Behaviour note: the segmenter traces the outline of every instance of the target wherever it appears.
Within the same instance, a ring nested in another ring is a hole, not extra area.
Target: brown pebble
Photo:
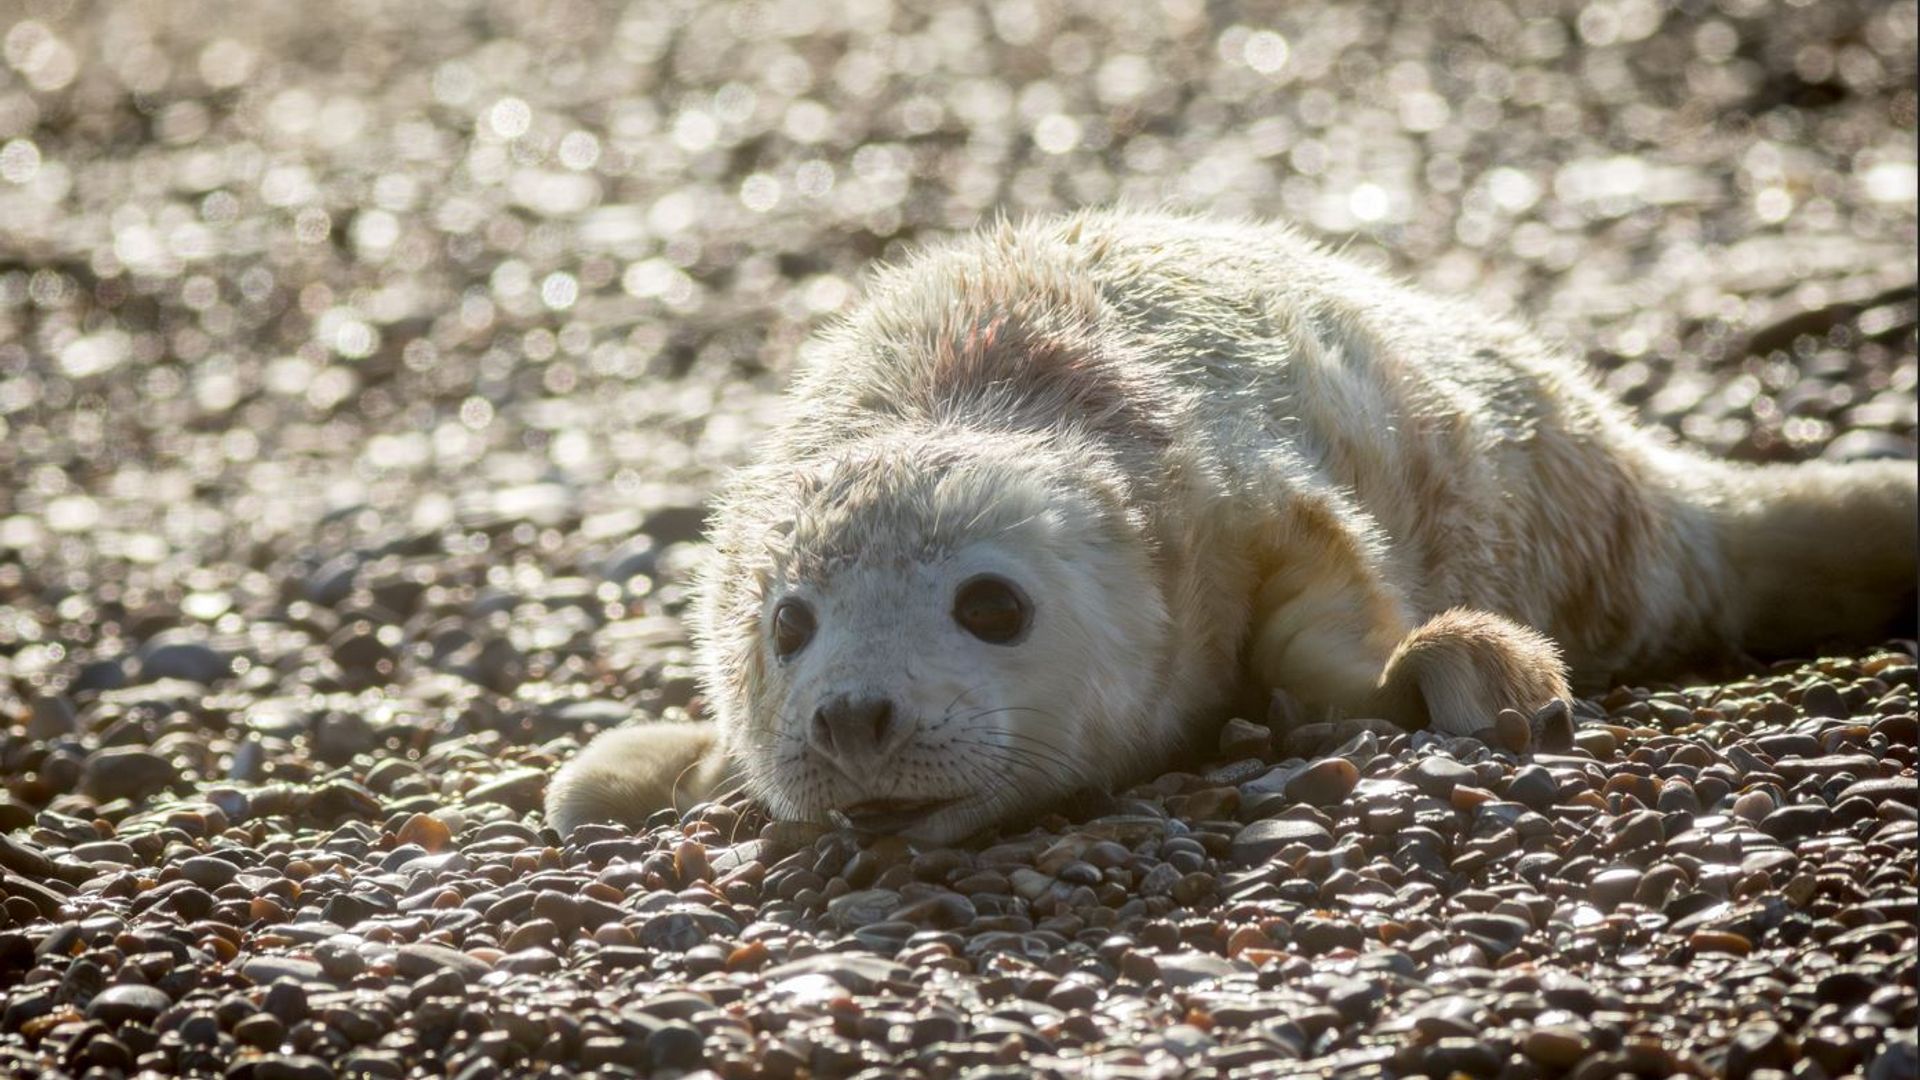
[[[1521,1041],[1521,1051],[1530,1059],[1552,1068],[1565,1070],[1572,1068],[1588,1056],[1592,1049],[1591,1040],[1581,1032],[1569,1027],[1549,1026],[1531,1029]]]
[[[1610,909],[1634,896],[1644,876],[1641,871],[1631,867],[1617,867],[1599,873],[1593,877],[1588,890],[1590,898],[1596,905]]]
[[[1525,754],[1531,749],[1533,740],[1532,727],[1529,718],[1517,710],[1509,708],[1500,710],[1495,716],[1493,728],[1494,741],[1500,746],[1517,754]]]
[[[286,1034],[285,1024],[271,1013],[260,1012],[246,1017],[233,1026],[232,1032],[236,1040],[245,1045],[264,1050],[272,1050],[278,1047]]]
[[[706,880],[712,873],[705,846],[698,842],[690,839],[681,841],[676,847],[674,853],[674,865],[676,873],[683,884]]]
[[[1619,740],[1612,732],[1603,728],[1589,727],[1576,732],[1573,739],[1574,747],[1602,759],[1611,758],[1619,748]]]
[[[1142,983],[1151,983],[1159,978],[1159,965],[1151,954],[1139,951],[1131,951],[1121,958],[1120,970],[1123,977]]]
[[[1494,793],[1483,788],[1469,785],[1461,785],[1453,790],[1449,798],[1450,803],[1454,809],[1469,812],[1484,804],[1499,800]]]
[[[1765,791],[1756,789],[1743,793],[1735,799],[1732,808],[1733,815],[1758,823],[1777,808],[1771,795]]]
[[[595,929],[593,937],[596,942],[604,946],[630,946],[637,943],[637,936],[631,928],[621,923],[607,923]]]
[[[1272,949],[1275,944],[1269,936],[1256,925],[1242,925],[1234,930],[1227,939],[1226,953],[1230,958],[1237,957],[1242,953],[1250,949]]]
[[[1685,872],[1677,865],[1667,861],[1655,865],[1645,873],[1633,896],[1636,903],[1657,910],[1663,906],[1674,891],[1686,882]]]
[[[1329,757],[1315,762],[1286,783],[1284,793],[1288,798],[1318,806],[1329,806],[1344,800],[1353,790],[1359,779],[1358,768],[1350,761],[1341,757]]]
[[[1752,951],[1753,945],[1749,939],[1736,933],[1722,931],[1702,930],[1690,935],[1689,943],[1696,952],[1718,952],[1744,956]]]
[[[534,947],[551,945],[557,938],[557,929],[554,923],[544,918],[536,918],[523,923],[512,931],[501,944],[507,952],[516,952]]]
[[[1230,820],[1238,810],[1241,798],[1239,790],[1232,787],[1217,787],[1199,790],[1190,794],[1172,797],[1166,800],[1167,811],[1173,816],[1192,821]]]
[[[400,844],[416,844],[428,852],[437,853],[447,848],[452,843],[452,833],[446,824],[439,819],[427,813],[415,813],[406,820],[396,834],[396,838]]]
[[[759,970],[767,964],[771,958],[771,954],[764,942],[754,941],[734,949],[726,958],[726,967],[728,971],[750,972]]]

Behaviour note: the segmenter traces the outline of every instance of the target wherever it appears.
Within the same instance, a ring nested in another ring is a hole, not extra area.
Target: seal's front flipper
[[[589,822],[607,822],[636,827],[662,808],[686,809],[715,795],[727,775],[727,763],[713,724],[696,722],[658,722],[624,726],[601,733],[562,767],[550,782],[545,804],[548,823],[563,835]]]
[[[1570,698],[1566,667],[1556,647],[1547,637],[1499,615],[1460,608],[1438,614],[1414,630],[1395,648],[1366,711],[1411,729],[1426,728],[1452,735],[1477,735],[1491,728],[1500,709],[1513,708],[1529,716],[1552,700]]]

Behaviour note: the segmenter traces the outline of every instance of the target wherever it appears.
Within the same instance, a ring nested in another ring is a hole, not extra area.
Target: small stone
[[[1792,1067],[1795,1055],[1786,1035],[1780,1026],[1770,1021],[1754,1021],[1743,1025],[1736,1031],[1727,1051],[1725,1073],[1729,1080],[1743,1080],[1761,1070],[1785,1070]]]
[[[842,929],[852,929],[887,919],[901,904],[900,894],[891,890],[869,889],[852,892],[831,901],[828,905],[828,917]]]
[[[1328,806],[1341,802],[1351,793],[1359,779],[1359,771],[1352,762],[1342,757],[1329,757],[1315,762],[1289,780],[1283,789],[1288,798],[1318,806]]]
[[[395,967],[402,977],[416,979],[445,970],[453,971],[468,979],[478,979],[492,969],[490,965],[466,953],[444,946],[421,943],[412,943],[400,947],[397,951]]]
[[[1559,786],[1551,771],[1537,764],[1526,764],[1516,770],[1508,783],[1505,793],[1507,798],[1537,811],[1545,811],[1554,805],[1557,799]]]
[[[870,994],[880,982],[911,982],[912,970],[882,957],[852,953],[823,953],[781,964],[764,972],[762,978],[765,985],[774,989],[784,982],[823,976],[855,994]]]
[[[497,960],[496,967],[502,971],[520,974],[544,974],[556,971],[561,967],[560,958],[551,949],[537,946],[511,952]]]
[[[1772,796],[1765,791],[1756,789],[1743,793],[1735,799],[1731,812],[1736,816],[1744,818],[1752,822],[1759,822],[1775,811],[1775,804]]]
[[[654,1070],[688,1071],[701,1068],[705,1060],[705,1040],[699,1029],[684,1021],[675,1020],[654,1029],[646,1038],[646,1050],[649,1063]]]
[[[1586,1058],[1592,1051],[1592,1043],[1588,1037],[1574,1028],[1561,1026],[1544,1026],[1531,1029],[1521,1040],[1521,1052],[1532,1060],[1553,1069],[1569,1070]]]
[[[108,987],[94,996],[87,1008],[87,1015],[113,1027],[128,1023],[149,1023],[172,1004],[171,998],[164,992],[154,987],[142,984],[122,984]]]
[[[266,1012],[258,1012],[239,1021],[232,1029],[235,1039],[244,1045],[268,1051],[277,1049],[285,1038],[286,1026],[278,1017]]]
[[[104,748],[89,756],[82,770],[80,785],[84,793],[102,801],[117,799],[140,800],[173,786],[180,781],[180,772],[167,758],[140,747],[118,746]]]
[[[1478,1037],[1458,1036],[1446,1036],[1438,1039],[1429,1047],[1425,1056],[1428,1069],[1436,1076],[1452,1076],[1487,1077],[1496,1075],[1500,1070],[1503,1058],[1501,1053]]]
[[[1687,939],[1696,953],[1726,953],[1736,955],[1746,955],[1752,951],[1753,943],[1748,939],[1737,933],[1721,931],[1702,930],[1694,933]]]
[[[1657,809],[1664,814],[1683,813],[1698,814],[1702,808],[1697,794],[1693,786],[1682,780],[1676,778],[1668,780],[1662,788],[1656,800]]]
[[[441,852],[453,841],[452,833],[446,823],[431,814],[415,813],[406,820],[396,834],[396,838],[400,844],[416,844],[427,852]]]
[[[1231,851],[1234,860],[1244,865],[1256,865],[1264,862],[1282,849],[1294,843],[1301,843],[1314,850],[1325,850],[1332,845],[1332,835],[1326,828],[1309,821],[1286,819],[1267,819],[1244,826],[1237,832],[1232,842]]]
[[[328,976],[341,980],[350,980],[366,969],[366,961],[361,952],[361,939],[349,934],[337,934],[318,943],[313,948],[314,957]]]
[[[502,803],[519,812],[528,812],[538,808],[546,787],[547,771],[535,768],[525,768],[508,771],[493,779],[478,785],[466,792],[465,801],[471,805],[493,802]]]
[[[375,792],[388,793],[403,779],[418,774],[419,768],[410,762],[396,758],[386,758],[374,766],[366,775],[366,786]]]
[[[40,695],[33,698],[26,730],[29,737],[36,740],[46,741],[72,734],[76,729],[76,709],[67,697],[59,695]]]
[[[182,628],[162,632],[148,641],[137,653],[138,680],[145,683],[167,678],[205,685],[214,683],[231,675],[230,659],[208,644],[197,629]]]
[[[1531,720],[1534,736],[1533,740],[1538,750],[1549,753],[1564,753],[1574,747],[1575,733],[1571,709],[1565,700],[1555,699],[1535,712]]]
[[[1612,731],[1600,727],[1588,727],[1577,730],[1574,737],[1574,747],[1603,760],[1612,757],[1619,748],[1619,741]]]
[[[535,918],[520,924],[501,941],[501,947],[511,952],[550,945],[557,940],[557,930],[553,923],[545,919]]]
[[[1759,823],[1759,830],[1788,846],[1816,834],[1825,828],[1832,814],[1831,810],[1823,803],[1802,803],[1782,806],[1765,815]]]
[[[335,1072],[324,1060],[310,1055],[265,1056],[254,1062],[252,1074],[255,1080],[334,1080]]]
[[[1437,754],[1428,754],[1420,759],[1406,775],[1423,793],[1431,797],[1445,800],[1450,798],[1455,788],[1461,785],[1474,785],[1478,783],[1478,776],[1471,767]]]
[[[1589,896],[1595,905],[1607,909],[1611,909],[1633,897],[1641,882],[1643,875],[1640,870],[1630,867],[1618,867],[1600,872],[1594,876],[1589,886]]]
[[[1912,776],[1862,779],[1848,785],[1835,800],[1835,804],[1850,798],[1864,798],[1877,805],[1884,802],[1898,803],[1913,806],[1920,801],[1920,780]]]
[[[126,1043],[110,1034],[101,1033],[87,1040],[81,1052],[81,1058],[86,1064],[96,1067],[87,1071],[91,1074],[97,1069],[118,1073],[127,1073],[134,1061],[133,1055]]]
[[[1525,754],[1531,749],[1533,741],[1532,724],[1528,717],[1514,709],[1507,708],[1496,714],[1493,727],[1493,737],[1496,744],[1516,754]]]
[[[682,911],[673,911],[654,916],[641,926],[638,936],[641,944],[649,948],[670,952],[683,953],[706,942],[709,937],[692,914]]]
[[[697,841],[689,839],[676,845],[673,857],[675,872],[682,884],[705,880],[712,875],[711,866],[705,846]]]
[[[324,981],[323,971],[319,963],[294,957],[278,956],[262,956],[246,961],[240,968],[241,975],[256,984],[265,985],[280,980],[291,980],[297,982]]]
[[[1170,815],[1191,821],[1231,820],[1241,804],[1241,792],[1234,787],[1211,787],[1183,795],[1171,797],[1165,802]]]
[[[1273,734],[1270,728],[1236,717],[1228,720],[1221,730],[1219,741],[1219,747],[1222,758],[1232,759],[1252,757],[1266,757],[1272,750]]]
[[[1865,1080],[1907,1080],[1920,1074],[1920,1042],[1911,1030],[1891,1032],[1880,1050],[1868,1068]]]
[[[1819,740],[1810,735],[1801,733],[1779,733],[1755,738],[1755,743],[1763,752],[1776,759],[1789,756],[1798,757],[1811,757],[1820,756],[1823,752]]]
[[[1186,987],[1206,981],[1224,979],[1243,970],[1240,966],[1229,960],[1209,953],[1197,952],[1178,952],[1156,957],[1159,979],[1166,984],[1176,987]]]
[[[182,876],[196,885],[211,890],[217,889],[231,882],[238,874],[240,868],[227,860],[211,856],[193,856],[177,864]]]
[[[1806,687],[1801,694],[1800,706],[1809,716],[1843,719],[1850,718],[1851,712],[1838,688],[1827,682],[1815,682]]]
[[[380,746],[380,738],[367,719],[356,712],[335,711],[322,716],[315,726],[312,738],[312,746],[315,757],[330,765],[344,765],[358,755],[372,752]]]

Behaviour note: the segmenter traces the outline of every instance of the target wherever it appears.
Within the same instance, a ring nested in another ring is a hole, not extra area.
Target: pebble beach
[[[1484,740],[1313,723],[1290,705],[1229,721],[1198,761],[947,849],[769,819],[743,798],[560,838],[539,812],[552,768],[609,726],[703,715],[682,617],[714,482],[749,457],[812,330],[855,303],[870,266],[991,219],[1118,202],[1288,219],[1373,266],[1528,321],[1672,439],[1746,462],[1916,457],[1920,292],[1916,292],[1916,4],[1757,0],[1477,0],[1451,5],[686,0],[277,4],[0,0],[0,1073],[53,1078],[960,1077],[1912,1078],[1920,1074],[1920,806],[1916,642],[1854,642],[1814,656],[1738,662],[1496,721]]]

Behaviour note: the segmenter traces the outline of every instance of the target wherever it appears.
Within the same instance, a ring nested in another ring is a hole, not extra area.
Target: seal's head
[[[949,841],[1082,786],[1110,784],[1164,745],[1164,734],[1149,729],[1169,647],[1168,607],[1148,543],[1113,477],[1061,440],[934,429],[861,440],[826,458],[750,471],[721,503],[715,530],[717,556],[708,566],[697,619],[711,709],[751,789],[781,818],[841,823],[931,842]]]

